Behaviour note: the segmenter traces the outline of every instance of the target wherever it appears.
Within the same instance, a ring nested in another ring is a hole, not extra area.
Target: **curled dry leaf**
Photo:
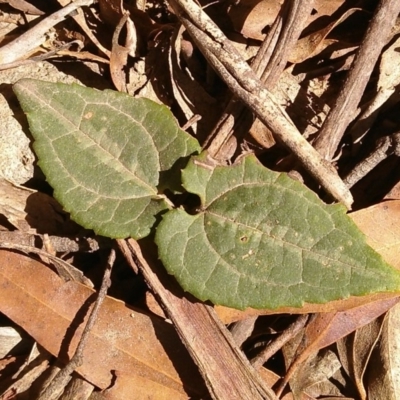
[[[311,358],[293,377],[290,382],[290,388],[295,399],[309,398],[303,396],[309,396],[310,399],[320,398],[324,398],[329,395],[335,395],[340,396],[340,392],[336,385],[333,385],[330,381],[340,369],[341,365],[335,353],[330,350],[328,350]]]
[[[341,338],[372,321],[398,303],[399,298],[392,298],[371,303],[342,312],[321,313],[317,314],[307,326],[304,332],[301,342],[298,347],[295,355],[286,374],[279,387],[278,392],[281,392],[287,383],[291,381],[304,367],[306,361],[320,350],[334,343]]]
[[[307,326],[303,340],[302,348],[297,351],[302,354],[305,352],[311,353],[322,348],[326,347],[359,328],[374,320],[400,301],[397,297],[378,301],[358,307],[352,309],[347,311],[335,313],[319,313],[312,322]]]
[[[197,70],[203,68],[199,63],[195,56],[193,47],[189,48],[191,42],[184,40],[182,36],[185,29],[182,26],[174,31],[168,47],[168,65],[170,78],[174,99],[178,104],[184,115],[187,121],[198,113],[201,117],[200,125],[196,123],[191,126],[197,137],[205,137],[206,133],[210,131],[218,116],[219,107],[217,107],[216,99],[209,95],[194,76],[196,71],[189,71],[188,66],[191,66]],[[186,50],[186,60],[187,67],[183,69],[180,58],[183,45]]]
[[[400,305],[398,304],[390,310],[386,316],[382,329],[380,340],[374,351],[368,367],[368,372],[366,382],[368,398],[375,399],[396,400],[400,399],[400,309]]]
[[[341,363],[347,374],[353,381],[358,391],[361,400],[366,400],[366,391],[363,380],[365,371],[368,365],[372,352],[374,349],[381,333],[384,316],[381,316],[368,324],[358,329],[352,334],[340,339],[337,343],[338,352]]]
[[[93,32],[93,27],[89,27],[86,21],[85,15],[83,11],[79,8],[77,11],[72,17],[75,21],[80,27],[87,36],[92,42],[100,51],[102,53],[108,57],[110,57],[110,53],[108,49],[103,46],[99,41],[96,36]],[[61,6],[65,7],[69,4],[72,3],[68,0],[57,0],[60,4]]]
[[[235,5],[230,8],[229,12],[234,28],[242,33],[245,37],[259,40],[263,40],[266,28],[272,24],[276,17],[280,9],[281,5],[279,1],[257,0],[244,0]],[[317,24],[322,27],[307,34],[298,41],[294,51],[290,56],[288,61],[295,64],[300,63],[320,53],[329,46],[339,41],[327,38],[334,28],[338,26],[356,11],[360,9],[354,8],[350,8],[337,18],[328,24],[324,23]],[[321,23],[323,20],[321,17],[326,17],[330,16],[342,6],[343,0],[328,2],[320,0],[316,2],[313,15],[310,15],[309,24],[320,18]],[[347,47],[346,42],[342,45]]]
[[[292,63],[299,63],[321,52],[325,49],[332,44],[338,41],[334,39],[327,39],[328,34],[337,26],[355,12],[357,9],[354,8],[347,11],[338,19],[329,24],[325,27],[302,38],[298,41],[294,52],[290,56],[288,61]]]
[[[126,307],[122,302],[106,297],[84,352],[83,365],[76,371],[87,380],[101,389],[109,388],[113,380],[113,371],[124,371],[131,374],[130,387],[133,394],[136,390],[136,385],[142,386],[146,381],[147,395],[159,400],[163,387],[169,392],[176,392],[180,397],[185,396],[187,391],[193,395],[198,395],[197,390],[203,386],[197,370],[172,326],[159,318],[146,315],[139,311]],[[94,291],[73,281],[65,282],[43,264],[20,254],[0,250],[0,287],[0,311],[20,326],[47,350],[64,362],[71,357],[83,330],[90,305],[94,302]],[[34,275],[35,279],[26,279]]]
[[[113,27],[117,26],[123,16],[128,12],[130,17],[134,24],[137,31],[140,36],[139,41],[147,43],[148,36],[151,32],[162,26],[149,18],[149,14],[135,7],[139,2],[135,4],[131,4],[128,2],[124,2],[121,0],[99,0],[100,15],[103,21],[107,24]]]
[[[126,24],[127,30],[127,34],[126,41],[128,41],[128,37],[130,32],[135,32],[132,22],[126,13],[121,19],[117,25],[114,32],[112,40],[112,47],[110,59],[110,72],[112,80],[117,90],[121,92],[127,92],[126,81],[127,83],[126,73],[125,69],[128,62],[129,48],[125,46],[119,45],[119,37],[122,29]]]
[[[45,13],[44,12],[34,6],[34,5],[27,1],[23,0],[1,0],[0,3],[7,3],[12,7],[22,12],[34,15],[42,15]]]

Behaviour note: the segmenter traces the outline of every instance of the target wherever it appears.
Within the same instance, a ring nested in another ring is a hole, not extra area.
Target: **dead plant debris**
[[[56,201],[35,162],[26,120],[9,88],[22,77],[71,82],[101,89],[111,88],[168,105],[181,126],[197,138],[216,163],[229,165],[248,152],[254,152],[265,166],[298,177],[327,202],[342,202],[373,248],[397,269],[399,265],[400,227],[399,162],[400,6],[399,0],[284,0],[195,1],[191,0],[144,1],[95,0],[0,0],[0,76],[1,80],[0,213],[0,399],[206,399],[394,399],[400,398],[399,309],[398,294],[375,295],[295,308],[239,311],[202,303],[183,292],[160,266],[152,242],[127,240],[113,241],[100,237],[72,222]]]

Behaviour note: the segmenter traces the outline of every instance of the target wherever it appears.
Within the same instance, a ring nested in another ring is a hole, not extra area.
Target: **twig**
[[[386,136],[381,138],[377,141],[375,150],[366,158],[354,167],[354,168],[344,179],[344,183],[350,188],[354,185],[365,176],[381,162],[389,156],[393,154],[400,157],[400,131],[392,135]]]
[[[209,154],[216,159],[226,162],[229,155],[229,151],[223,151],[232,136],[235,123],[238,127],[238,121],[246,108],[239,100],[232,95],[231,98],[219,120],[212,131],[204,142],[203,147],[208,150]],[[282,26],[281,12],[279,13],[258,51],[255,58],[251,64],[253,68],[258,76],[262,73],[263,69],[270,59],[272,54],[272,51],[279,37],[279,33]],[[264,58],[263,65],[260,64]]]
[[[55,56],[60,52],[67,50],[74,44],[76,44],[82,48],[84,44],[79,40],[74,40],[59,47],[53,50],[47,52],[43,54],[38,55],[25,60],[18,60],[13,62],[0,65],[0,71],[19,67],[23,65],[33,64],[39,62],[46,60]],[[105,62],[108,60],[104,60]]]
[[[235,344],[230,334],[221,322],[212,307],[189,299],[178,285],[168,278],[166,271],[148,263],[153,253],[146,251],[146,259],[142,254],[141,248],[136,241],[131,238],[127,241],[121,240],[117,241],[120,248],[127,257],[128,262],[133,262],[143,275],[148,285],[158,299],[173,323],[181,339],[199,368],[212,397],[216,399],[230,399],[253,400],[261,399],[278,400],[272,390],[268,388]],[[161,281],[165,282],[165,286]]]
[[[202,119],[202,116],[198,114],[194,114],[181,128],[182,130],[186,131],[192,126],[198,122],[198,121]]]
[[[362,107],[363,111],[347,133],[347,134],[351,136],[352,148],[352,154],[355,154],[361,144],[360,142],[367,133],[375,121],[379,113],[383,112],[385,107],[382,107],[396,91],[396,87],[400,84],[400,70],[393,67],[399,64],[400,60],[400,55],[398,51],[400,44],[400,37],[396,34],[397,38],[393,41],[391,38],[389,47],[385,49],[380,59],[379,74],[377,85],[378,90],[373,99],[367,104]]]
[[[0,241],[0,248],[15,250],[28,254],[30,253],[38,255],[46,260],[50,260],[56,269],[59,275],[66,281],[73,280],[84,284],[90,287],[94,287],[93,286],[92,282],[84,276],[82,272],[65,261],[60,258],[55,256],[51,254],[46,251],[30,246],[14,243]]]
[[[356,117],[358,105],[374,67],[379,57],[383,47],[387,42],[389,34],[400,11],[400,2],[397,0],[380,0],[375,13],[356,56],[353,64],[342,89],[324,123],[318,137],[315,142],[316,149],[328,160],[332,159],[337,149],[346,129],[352,120]]]
[[[233,93],[243,101],[257,116],[296,156],[311,175],[336,199],[342,202],[349,210],[353,201],[351,194],[336,172],[306,140],[297,129],[286,113],[280,106],[275,98],[263,85],[250,67],[220,30],[209,18],[200,7],[190,0],[171,0],[170,4],[179,18],[193,38],[199,48]],[[194,20],[196,25],[186,16],[186,12]],[[185,7],[185,12],[181,7]]]
[[[256,56],[251,64],[254,71],[264,84],[268,90],[272,90],[284,69],[289,55],[300,35],[306,20],[309,16],[311,12],[314,0],[310,0],[304,1],[296,0],[294,1],[287,1],[286,0],[258,51]],[[246,121],[252,122],[253,118],[249,118],[245,115],[251,112],[243,104],[232,96],[221,118],[205,143],[211,156],[219,160],[223,160],[225,154],[230,155],[224,149],[233,133],[233,130],[238,130],[247,131],[243,126]],[[258,141],[262,143],[258,138],[254,138]]]
[[[109,58],[110,58],[111,52],[100,43],[97,39],[93,32],[93,28],[91,30],[86,21],[85,16],[82,10],[78,9],[76,14],[72,15],[72,17],[79,26],[96,47],[105,55]],[[69,0],[57,0],[62,6],[66,6],[66,2]]]
[[[107,291],[111,283],[110,278],[111,273],[114,262],[115,262],[116,254],[114,249],[112,249],[109,256],[100,289],[95,303],[92,309],[85,327],[75,352],[71,359],[62,370],[61,369],[51,382],[42,392],[39,397],[39,400],[49,400],[56,399],[67,384],[71,378],[71,375],[77,367],[81,366],[83,362],[83,352],[89,337],[90,332],[95,323],[101,306],[106,296]]]
[[[374,97],[365,107],[365,108],[352,126],[348,133],[351,137],[352,149],[352,154],[355,154],[361,145],[361,141],[365,136],[368,132],[375,121],[384,104],[390,97],[395,91],[394,87],[389,89],[379,89]]]
[[[87,252],[94,252],[100,249],[104,249],[112,247],[112,240],[108,238],[100,236],[90,237],[81,237],[77,236],[69,237],[55,236],[49,235],[48,237],[52,246],[56,253]],[[43,244],[44,235],[38,234],[32,234],[21,231],[0,231],[0,243],[5,242],[17,245],[27,246],[31,248],[41,248]]]
[[[301,330],[305,325],[307,321],[309,316],[307,313],[298,317],[295,322],[294,322],[287,327],[278,338],[268,345],[255,357],[251,361],[254,368],[258,369],[270,358],[278,351]]]
[[[20,59],[25,57],[44,42],[46,39],[46,33],[54,26],[65,19],[70,14],[80,7],[92,4],[94,0],[77,0],[69,4],[63,8],[44,19],[32,28],[8,44],[0,48],[0,64],[5,64],[12,63]]]
[[[267,63],[261,53],[260,57],[256,56],[254,63],[254,67],[255,71],[261,73],[261,79],[265,84],[266,88],[270,90],[275,86],[286,66],[288,59],[298,40],[313,9],[314,0],[290,0],[285,3],[282,12],[282,28],[280,31],[279,38],[276,44],[273,48],[271,56]]]

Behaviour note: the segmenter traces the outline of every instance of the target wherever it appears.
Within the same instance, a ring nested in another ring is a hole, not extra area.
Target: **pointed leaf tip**
[[[156,237],[160,258],[169,272],[174,275],[183,288],[202,300],[210,300],[216,304],[242,309],[249,307],[275,309],[281,307],[300,307],[305,303],[324,303],[329,301],[381,291],[400,291],[400,273],[384,262],[382,258],[366,244],[364,236],[346,214],[342,205],[326,205],[309,189],[285,175],[270,171],[261,165],[254,156],[247,156],[239,164],[228,167],[204,168],[201,157],[190,161],[183,173],[183,183],[187,190],[200,196],[202,203],[201,211],[195,215],[191,215],[180,209],[167,212],[157,228]]]

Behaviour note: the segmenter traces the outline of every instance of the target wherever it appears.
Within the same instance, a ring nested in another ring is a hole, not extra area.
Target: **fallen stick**
[[[259,119],[274,133],[275,137],[282,141],[293,153],[299,160],[305,168],[323,187],[332,197],[341,202],[350,210],[353,200],[352,195],[335,170],[312,146],[300,133],[287,114],[280,106],[275,98],[265,87],[248,64],[238,52],[232,44],[215,24],[193,0],[172,0],[170,3],[174,11],[194,40],[199,48],[233,93],[252,110]]]
[[[11,42],[0,48],[0,65],[12,63],[16,61],[24,58],[40,45],[45,42],[48,31],[57,24],[65,19],[70,14],[82,6],[87,6],[93,3],[94,0],[77,0],[69,4],[65,7],[47,17],[23,34]]]

